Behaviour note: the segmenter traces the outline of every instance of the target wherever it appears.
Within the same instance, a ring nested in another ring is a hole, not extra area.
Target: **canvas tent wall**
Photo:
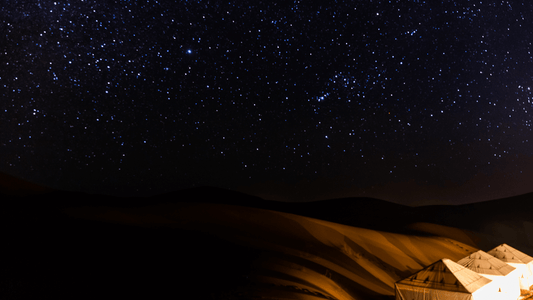
[[[395,285],[396,300],[431,300],[435,299],[442,300],[483,300],[504,299],[501,292],[498,292],[498,287],[492,280],[482,276],[448,259],[441,259],[418,272],[402,280],[398,281]]]
[[[502,244],[487,252],[489,254],[514,267],[518,269],[519,280],[520,288],[523,290],[529,290],[533,283],[533,258],[522,252],[506,244]]]
[[[519,270],[495,257],[481,250],[478,251],[470,254],[457,262],[458,264],[483,276],[492,280],[499,288],[502,294],[502,298],[512,300],[516,300],[520,295],[520,288],[518,279],[519,275]]]

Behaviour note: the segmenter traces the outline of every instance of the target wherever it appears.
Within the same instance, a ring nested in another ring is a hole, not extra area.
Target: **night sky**
[[[295,185],[320,187],[324,199],[343,188],[347,195],[373,195],[371,190],[381,189],[390,199],[400,201],[402,197],[456,201],[458,190],[470,189],[469,201],[530,191],[532,143],[533,51],[533,5],[508,1],[278,1],[142,1],[38,0],[2,3],[0,19],[0,171],[56,188],[119,195],[146,195],[203,185],[233,188],[282,190]],[[397,189],[410,189],[400,196]]]

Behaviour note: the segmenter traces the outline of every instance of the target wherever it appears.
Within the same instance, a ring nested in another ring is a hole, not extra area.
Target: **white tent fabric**
[[[473,298],[472,294],[465,293],[451,292],[443,290],[439,290],[427,288],[407,286],[406,285],[396,284],[396,300],[472,300]]]
[[[492,280],[482,276],[448,259],[441,259],[411,276],[399,281],[395,284],[396,296],[396,300],[428,300],[432,299],[443,300],[475,300],[498,299],[503,299],[498,287]]]
[[[502,244],[487,252],[489,254],[514,267],[518,270],[520,289],[529,290],[533,282],[533,258],[522,252],[506,244]]]
[[[520,295],[520,288],[518,279],[519,275],[519,270],[495,257],[481,250],[478,251],[473,253],[458,261],[457,263],[487,278],[491,279],[501,292],[504,299],[516,300]]]

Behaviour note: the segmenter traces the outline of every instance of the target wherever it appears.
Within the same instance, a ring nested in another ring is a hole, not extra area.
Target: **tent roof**
[[[518,263],[527,264],[533,261],[533,258],[522,252],[506,244],[502,244],[498,246],[487,252],[489,254],[507,263]]]
[[[470,254],[457,262],[458,264],[478,273],[492,275],[505,276],[515,270],[515,267],[512,266],[489,254],[481,250]]]
[[[401,284],[436,289],[466,293],[472,294],[474,292],[485,285],[493,281],[476,273],[448,259],[441,259],[418,272],[396,283]]]

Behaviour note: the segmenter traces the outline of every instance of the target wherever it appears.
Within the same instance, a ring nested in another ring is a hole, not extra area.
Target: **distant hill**
[[[533,254],[533,220],[531,216],[533,212],[533,193],[500,199],[463,205],[438,205],[411,207],[397,204],[383,200],[363,197],[335,199],[303,203],[294,203],[271,201],[233,191],[210,187],[202,187],[193,189],[168,193],[156,198],[169,202],[178,201],[200,203],[227,204],[285,212],[351,226],[390,232],[408,234],[433,235],[438,231],[441,235],[443,231],[430,224],[460,229],[463,233],[448,236],[459,239],[473,246],[488,249],[495,247],[503,240]]]
[[[17,177],[0,172],[0,194],[12,196],[19,196],[38,195],[50,192],[54,190],[54,189],[40,185],[21,179]]]
[[[510,235],[516,245],[533,251],[533,224],[530,220],[530,214],[533,210],[533,193],[512,197],[464,205],[454,206],[441,205],[414,207],[405,206],[382,200],[364,197],[335,199],[303,203],[291,203],[266,200],[239,192],[215,187],[198,187],[147,197],[122,197],[53,190],[47,190],[46,198],[34,194],[23,197],[4,195],[3,207],[19,208],[39,210],[57,208],[88,206],[139,207],[164,203],[176,203],[180,202],[197,203],[227,204],[285,212],[351,226],[397,233],[405,233],[432,234],[433,230],[427,231],[422,230],[421,223],[434,224],[457,228],[468,231],[475,232],[484,238],[478,238],[476,246],[495,246],[489,237],[499,233],[503,235],[515,231],[520,233]],[[8,181],[15,180],[20,183],[20,179],[7,177]],[[418,226],[410,226],[417,222]]]
[[[435,228],[426,229],[420,224],[432,224],[457,228],[464,231],[467,236],[475,234],[478,238],[461,239],[475,246],[483,248],[496,246],[493,236],[510,236],[505,241],[533,252],[533,224],[530,220],[530,214],[533,210],[533,193],[512,197],[464,205],[453,206],[441,205],[414,207],[405,206],[382,200],[364,197],[335,199],[303,203],[291,203],[266,200],[239,192],[215,187],[198,187],[147,197],[120,197],[105,195],[96,195],[78,192],[56,191],[47,192],[46,198],[36,195],[20,197],[3,195],[3,204],[5,208],[22,208],[27,211],[34,210],[58,209],[68,207],[92,206],[129,207],[138,207],[168,203],[205,203],[234,205],[271,210],[299,215],[356,227],[397,233],[427,235],[435,234]]]
[[[501,243],[509,243],[528,253],[533,253],[533,193],[476,203],[461,205],[437,205],[414,207],[405,206],[382,200],[362,197],[335,199],[303,203],[294,203],[270,201],[233,191],[209,187],[203,187],[165,194],[167,202],[179,199],[184,202],[226,204],[265,209],[294,214],[351,226],[396,233],[409,234],[447,236],[464,242],[472,246],[482,249],[490,249]],[[442,231],[447,227],[451,229]]]

